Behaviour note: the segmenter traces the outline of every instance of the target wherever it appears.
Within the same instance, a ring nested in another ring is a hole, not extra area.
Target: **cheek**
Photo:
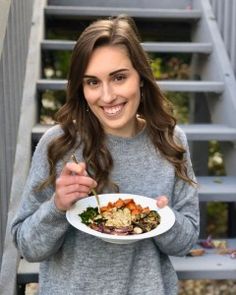
[[[89,104],[93,104],[94,103],[98,100],[99,97],[99,93],[98,95],[97,91],[92,90],[88,89],[86,87],[82,90],[84,91],[84,96],[86,100]]]
[[[129,93],[129,96],[135,99],[139,100],[140,98],[140,83],[138,79],[136,79],[132,81],[131,80],[127,88],[127,93]]]
[[[141,94],[139,88],[130,88],[129,93],[129,97],[134,103],[138,103],[140,102]]]
[[[132,100],[137,101],[135,100],[139,101],[141,96],[139,84],[135,83],[127,83],[124,88],[117,91],[117,94],[125,97]]]

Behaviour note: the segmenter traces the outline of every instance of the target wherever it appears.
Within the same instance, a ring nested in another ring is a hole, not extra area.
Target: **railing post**
[[[13,243],[10,229],[12,220],[15,215],[20,202],[24,184],[26,180],[31,160],[31,131],[37,119],[36,88],[36,83],[39,77],[40,71],[41,50],[40,43],[42,39],[43,33],[44,8],[46,0],[19,0],[11,2],[13,6],[17,2],[17,8],[21,4],[24,12],[29,11],[27,5],[31,5],[33,12],[33,17],[28,15],[28,28],[27,28],[29,39],[27,38],[27,49],[29,40],[29,47],[28,56],[25,52],[26,57],[24,61],[20,64],[25,67],[25,71],[22,74],[23,95],[18,93],[19,107],[17,111],[21,115],[19,121],[17,124],[18,129],[15,157],[13,155],[14,167],[13,172],[10,177],[12,181],[11,191],[7,196],[8,201],[10,194],[10,199],[8,214],[7,218],[8,220],[6,232],[0,277],[0,285],[1,295],[16,295],[17,276],[19,260],[19,254]],[[19,17],[22,22],[27,20],[20,18],[21,10],[17,9],[14,9],[14,13],[19,13]],[[21,58],[19,50],[16,54],[16,58]],[[20,31],[22,35],[22,39],[26,39],[23,35],[23,31]],[[13,18],[18,16],[14,15],[10,16]],[[10,19],[14,23],[15,19]],[[16,24],[20,26],[21,22]],[[13,45],[18,46],[15,42]]]

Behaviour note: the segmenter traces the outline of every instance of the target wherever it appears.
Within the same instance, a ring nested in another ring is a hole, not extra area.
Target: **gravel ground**
[[[215,281],[209,280],[188,280],[186,281],[180,281],[180,288],[179,295],[235,295],[236,293],[236,281],[226,280],[219,280]]]
[[[180,281],[180,288],[179,295],[235,295],[236,293],[236,281],[226,280],[215,281],[209,280],[189,280],[185,281]],[[37,292],[38,284],[32,283],[27,285],[26,290],[26,295],[37,295]],[[145,294],[148,295],[150,294]]]

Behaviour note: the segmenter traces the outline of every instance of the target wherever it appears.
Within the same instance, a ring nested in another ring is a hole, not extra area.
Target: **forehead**
[[[93,75],[97,76],[100,73],[110,73],[120,68],[125,68],[129,69],[133,68],[132,63],[125,48],[120,46],[103,46],[95,49],[92,54],[89,61],[88,65],[85,71],[85,75]]]

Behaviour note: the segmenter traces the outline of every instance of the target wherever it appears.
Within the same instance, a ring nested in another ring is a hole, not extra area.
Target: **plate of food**
[[[130,194],[99,194],[100,207],[100,212],[99,212],[95,196],[84,198],[76,202],[73,207],[66,211],[66,217],[69,223],[76,228],[86,233],[102,239],[107,242],[121,244],[125,244],[152,237],[157,236],[169,230],[174,225],[175,219],[174,213],[168,205],[163,208],[158,208],[154,199],[143,196]]]

